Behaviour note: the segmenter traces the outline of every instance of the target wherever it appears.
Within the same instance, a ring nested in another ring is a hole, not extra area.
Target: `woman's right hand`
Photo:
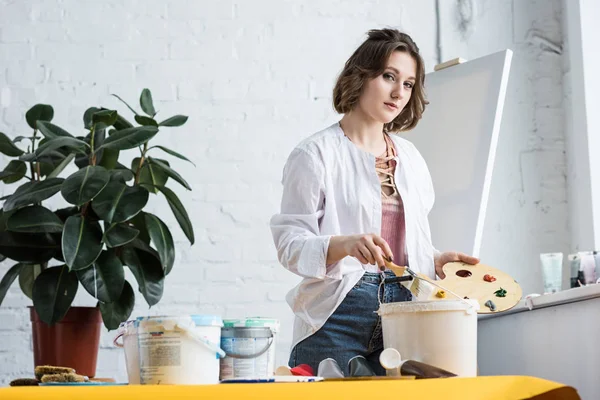
[[[343,246],[345,253],[350,256],[356,258],[363,264],[378,265],[381,269],[385,269],[385,263],[384,256],[391,260],[393,259],[393,254],[387,242],[381,237],[375,234],[362,234],[358,235],[344,236]]]

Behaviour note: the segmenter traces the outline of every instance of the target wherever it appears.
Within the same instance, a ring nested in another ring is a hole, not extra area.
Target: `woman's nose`
[[[398,86],[393,90],[391,95],[393,99],[403,99],[406,95],[406,89],[401,86]]]

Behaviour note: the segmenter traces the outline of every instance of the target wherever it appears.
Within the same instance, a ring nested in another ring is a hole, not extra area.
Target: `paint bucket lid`
[[[152,316],[138,317],[136,321],[138,327],[146,327],[154,325],[162,325],[165,329],[169,330],[173,329],[176,324],[182,324],[190,327],[194,326],[198,327],[205,326],[209,326],[222,327],[223,325],[221,317],[213,315],[181,315],[177,316]]]
[[[478,301],[470,298],[465,300],[449,300],[427,301],[413,301],[389,303],[385,303],[381,304],[379,310],[377,311],[380,316],[391,315],[399,313],[410,313],[452,311],[465,311],[468,313],[475,312],[480,309]]]
[[[221,330],[221,338],[269,338],[273,337],[273,333],[270,327],[223,327]]]
[[[227,319],[223,320],[224,327],[267,327],[271,329],[274,334],[278,333],[280,328],[280,323],[277,319],[262,317],[249,317],[242,319]]]
[[[212,315],[191,315],[192,320],[193,320],[195,325],[198,326],[217,326],[222,327],[223,325],[223,321],[221,317],[220,316]]]

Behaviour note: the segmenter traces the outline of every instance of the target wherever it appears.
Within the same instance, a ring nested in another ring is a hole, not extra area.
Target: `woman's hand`
[[[359,235],[346,236],[346,240],[344,246],[345,251],[348,255],[356,258],[363,264],[378,265],[380,268],[385,267],[384,255],[393,260],[393,254],[387,242],[379,236],[375,234],[363,234]]]
[[[367,264],[378,265],[380,268],[385,266],[384,256],[392,259],[393,255],[388,243],[382,238],[375,234],[359,234],[361,235],[335,236],[331,238],[328,251],[327,260],[328,264],[335,262],[347,256],[355,257],[363,264]]]
[[[454,252],[444,252],[437,255],[434,260],[436,274],[442,279],[444,279],[445,275],[442,268],[446,263],[453,262],[457,262],[457,261],[472,265],[479,263],[479,259],[462,253]]]

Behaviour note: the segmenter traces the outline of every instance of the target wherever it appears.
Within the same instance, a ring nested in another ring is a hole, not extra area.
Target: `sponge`
[[[78,375],[74,373],[60,373],[58,374],[47,374],[43,375],[41,381],[42,383],[57,382],[85,382],[85,377],[81,375]]]
[[[76,373],[75,369],[67,367],[60,367],[54,366],[45,365],[41,366],[35,366],[35,376],[39,382],[41,381],[43,376],[47,374],[59,374]]]
[[[37,379],[29,378],[17,378],[10,382],[9,386],[38,386],[39,384]]]

